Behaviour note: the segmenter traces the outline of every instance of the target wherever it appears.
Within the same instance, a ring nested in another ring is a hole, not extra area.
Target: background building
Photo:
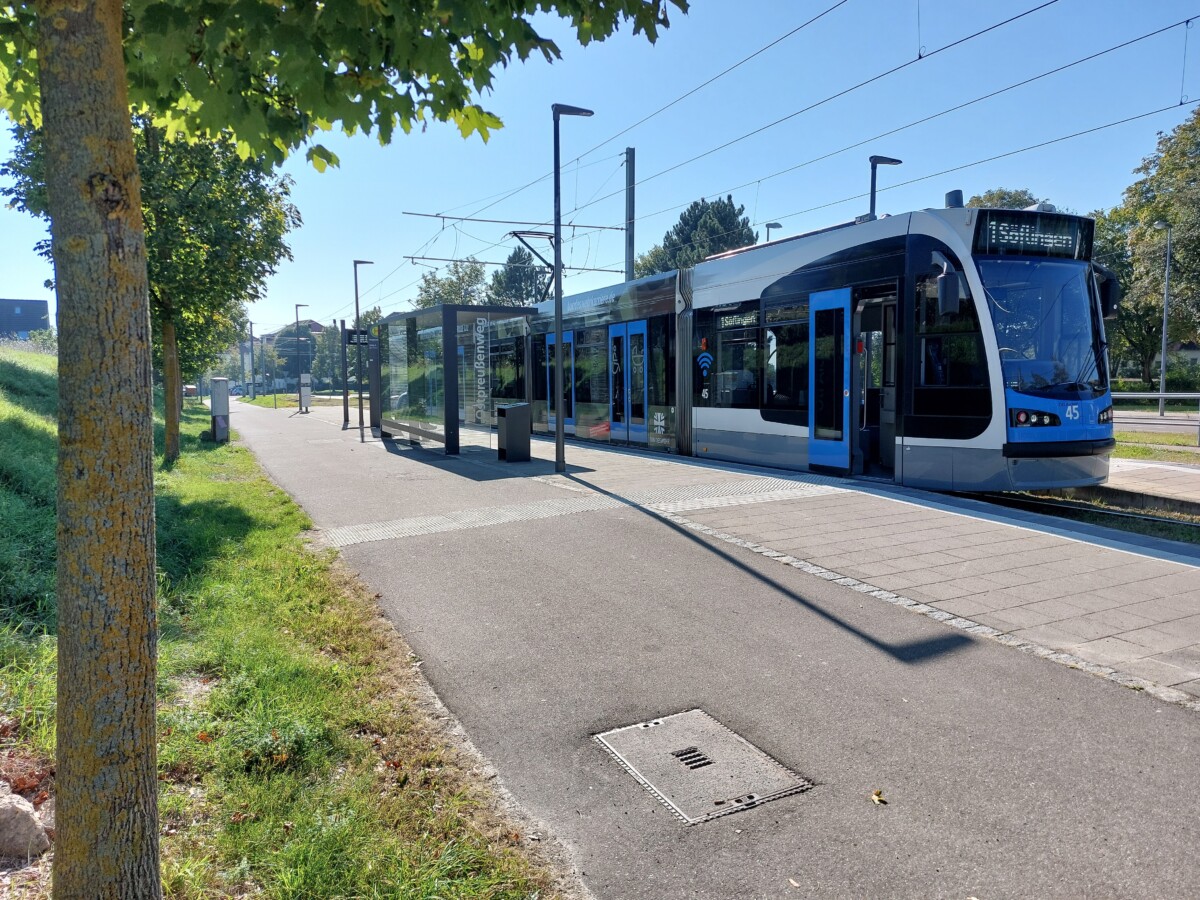
[[[28,340],[30,332],[50,329],[48,301],[42,300],[22,300],[0,299],[0,337],[15,337],[22,340]]]

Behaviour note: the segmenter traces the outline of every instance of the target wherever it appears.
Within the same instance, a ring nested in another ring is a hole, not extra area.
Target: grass
[[[1193,434],[1150,432],[1133,432],[1117,431],[1114,436],[1119,443],[1188,447],[1199,449],[1197,436]]]
[[[158,755],[164,891],[168,897],[203,898],[259,894],[266,897],[520,898],[551,895],[549,875],[528,858],[520,830],[494,812],[495,800],[468,773],[473,763],[444,740],[425,707],[407,649],[378,612],[374,599],[339,568],[332,553],[309,551],[302,537],[311,523],[284,493],[268,482],[244,448],[201,442],[208,410],[190,401],[184,408],[180,462],[156,471],[160,624]],[[5,350],[0,355],[0,459],[11,461],[0,480],[0,527],[5,528],[4,596],[20,587],[0,629],[0,751],[51,760],[54,742],[54,361]]]
[[[1200,465],[1200,447],[1197,447],[1197,438],[1195,434],[1187,434],[1152,432],[1135,432],[1119,431],[1114,434],[1118,444],[1113,455],[1118,458],[1133,459],[1142,459],[1163,462]]]
[[[239,402],[267,408],[298,408],[297,394],[280,392],[273,395],[269,393],[256,396],[253,400],[247,397],[231,398],[233,402]],[[316,394],[312,396],[311,406],[342,406],[343,400],[339,391],[336,395]],[[357,408],[357,395],[352,393],[350,400],[351,408]],[[364,405],[368,405],[368,399],[364,393]]]

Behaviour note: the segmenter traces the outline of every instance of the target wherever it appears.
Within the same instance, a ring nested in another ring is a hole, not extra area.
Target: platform
[[[1111,459],[1110,477],[1105,484],[1094,488],[1077,489],[1066,493],[1077,498],[1094,498],[1127,508],[1144,510],[1148,512],[1167,511],[1200,517],[1200,454],[1196,465],[1172,464],[1123,459]]]
[[[873,482],[716,463],[679,457],[568,443],[566,475],[553,474],[553,441],[534,440],[532,469],[523,473],[575,494],[569,513],[626,505],[844,585],[857,592],[941,620],[949,625],[1200,709],[1200,548],[988,505],[982,502]],[[1200,469],[1116,459],[1113,482],[1120,490],[1149,497],[1151,507],[1167,497],[1200,497]],[[462,460],[517,475],[517,470],[495,461],[494,437],[482,432],[463,442]],[[437,528],[472,527],[453,522]]]

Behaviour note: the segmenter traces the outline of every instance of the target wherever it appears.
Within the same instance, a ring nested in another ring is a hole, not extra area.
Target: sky
[[[539,57],[501,69],[481,103],[505,122],[486,143],[477,136],[464,139],[453,125],[432,123],[381,147],[375,137],[323,134],[320,141],[340,155],[341,166],[318,174],[299,153],[285,164],[304,225],[289,236],[294,259],[282,263],[249,313],[256,335],[272,332],[301,316],[326,323],[355,316],[353,259],[374,261],[359,269],[360,306],[389,312],[411,308],[423,272],[443,272],[449,258],[501,263],[518,244],[512,230],[551,230],[553,207],[552,103],[591,108],[594,117],[561,119],[564,292],[568,295],[624,280],[625,147],[636,149],[636,253],[659,243],[691,201],[732,196],[763,241],[766,222],[777,222],[773,240],[849,220],[868,211],[869,155],[897,157],[903,165],[879,168],[877,210],[880,214],[943,206],[946,192],[960,188],[966,197],[997,187],[1028,188],[1035,196],[1080,214],[1116,206],[1159,137],[1189,118],[1200,98],[1200,30],[1181,23],[1200,14],[1200,0],[737,0],[694,0],[687,16],[671,9],[671,24],[653,45],[626,26],[608,40],[581,48],[561,21],[541,16],[536,26],[561,47],[562,58],[551,65]],[[0,207],[0,297],[55,301],[43,284],[53,271],[32,249],[45,227],[20,212]],[[8,129],[0,131],[0,155],[10,156]],[[458,221],[440,216],[506,220],[502,222]],[[550,259],[549,242],[534,243]]]

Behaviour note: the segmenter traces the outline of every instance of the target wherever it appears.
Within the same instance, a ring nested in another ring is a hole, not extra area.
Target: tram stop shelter
[[[534,308],[473,305],[446,305],[387,316],[378,326],[378,379],[380,404],[379,427],[384,436],[405,437],[415,442],[443,444],[446,454],[459,454],[462,431],[492,432],[497,420],[496,407],[526,402],[529,365],[527,354],[530,317],[537,313]]]

